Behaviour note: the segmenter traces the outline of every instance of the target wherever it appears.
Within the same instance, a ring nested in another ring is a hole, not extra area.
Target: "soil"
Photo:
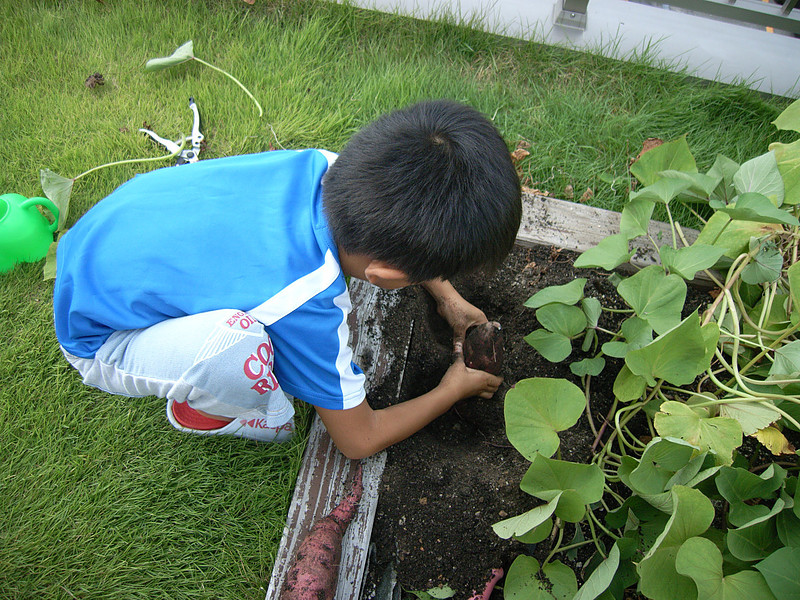
[[[503,409],[503,396],[517,381],[530,377],[562,377],[579,384],[578,378],[569,371],[568,363],[583,357],[578,347],[564,363],[554,364],[544,359],[522,338],[538,327],[533,310],[522,305],[530,296],[546,286],[566,284],[577,277],[586,277],[585,295],[598,298],[605,307],[622,305],[607,274],[572,267],[576,254],[547,247],[516,248],[495,274],[477,274],[452,281],[465,298],[484,311],[489,319],[499,321],[503,327],[505,356],[502,372],[505,381],[492,400],[465,399],[414,436],[389,448],[372,536],[374,549],[366,579],[365,598],[375,598],[381,579],[393,567],[402,590],[425,590],[445,584],[455,590],[455,599],[465,599],[484,588],[493,568],[502,567],[506,572],[516,556],[527,552],[542,562],[551,549],[549,539],[534,546],[500,538],[492,531],[492,524],[531,509],[541,502],[519,490],[520,482],[529,464],[506,439]],[[436,311],[435,303],[425,292],[415,287],[396,292],[403,295],[397,309],[383,321],[399,332],[407,332],[413,318],[413,330],[399,398],[391,391],[375,390],[370,397],[371,406],[377,408],[421,395],[436,386],[451,361],[452,332]],[[585,414],[575,426],[560,434],[562,459],[576,462],[589,462],[593,438]],[[592,379],[592,412],[595,423],[601,423],[610,406],[611,388],[617,369],[609,363],[601,376]],[[591,544],[580,553],[558,557],[575,569],[579,583],[583,581],[583,567],[591,555]],[[491,598],[502,598],[502,580]],[[701,303],[709,296],[694,291]],[[601,320],[600,325],[614,328],[614,324]],[[576,531],[565,531],[568,540]],[[391,330],[383,335],[392,338]]]

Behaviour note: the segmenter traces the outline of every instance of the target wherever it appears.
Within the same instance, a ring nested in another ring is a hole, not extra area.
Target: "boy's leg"
[[[294,409],[272,373],[274,355],[271,342],[262,325],[245,312],[234,310],[219,310],[164,321],[148,328],[114,333],[98,351],[94,359],[81,359],[65,353],[69,361],[81,372],[85,383],[114,394],[136,397],[155,395],[167,399],[167,411],[170,422],[178,429],[203,434],[230,434],[252,439],[282,441],[292,435]],[[229,424],[205,420],[196,411],[233,419]]]

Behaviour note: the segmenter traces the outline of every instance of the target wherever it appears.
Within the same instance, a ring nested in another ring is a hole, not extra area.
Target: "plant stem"
[[[141,162],[152,162],[164,160],[177,156],[184,148],[186,142],[184,139],[178,149],[173,153],[162,156],[150,158],[142,158],[121,160],[108,163],[94,167],[80,174],[73,178],[73,181],[77,181],[80,178],[100,169],[123,164]]]
[[[263,116],[263,111],[261,106],[259,103],[249,90],[237,79],[232,75],[226,71],[211,64],[195,56],[193,58],[197,61],[204,65],[209,67],[223,74],[228,77],[238,85],[250,98],[256,105],[259,113],[259,117]]]

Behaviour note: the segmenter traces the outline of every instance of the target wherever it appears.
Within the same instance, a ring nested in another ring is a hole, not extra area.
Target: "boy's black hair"
[[[448,279],[457,274],[500,265],[513,246],[521,219],[520,183],[505,142],[493,124],[476,109],[448,100],[422,102],[383,116],[354,135],[326,174],[323,185],[324,208],[335,243],[346,252],[381,260],[403,271],[413,283],[438,278]]]

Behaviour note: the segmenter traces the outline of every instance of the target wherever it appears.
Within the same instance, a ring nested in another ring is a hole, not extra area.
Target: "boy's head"
[[[456,274],[499,265],[513,246],[521,219],[520,184],[506,144],[492,123],[476,110],[448,99],[419,103],[383,116],[354,135],[325,176],[323,196],[325,210],[335,243],[342,251],[383,261],[404,272],[413,283],[438,278],[448,279]]]

